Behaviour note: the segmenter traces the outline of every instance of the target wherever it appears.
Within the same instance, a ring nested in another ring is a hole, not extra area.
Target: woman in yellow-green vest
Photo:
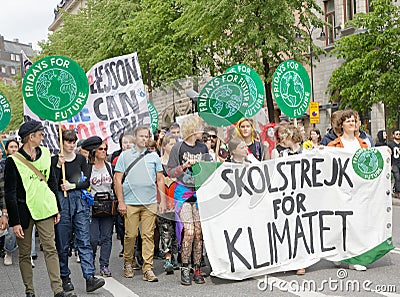
[[[16,235],[19,248],[19,266],[27,297],[35,296],[33,285],[33,274],[30,255],[31,247],[31,237],[33,225],[37,228],[42,245],[47,269],[54,296],[59,297],[67,296],[72,297],[76,294],[67,294],[63,291],[55,242],[55,236],[54,225],[58,223],[60,218],[60,206],[57,201],[55,194],[57,188],[55,175],[51,169],[51,156],[48,149],[40,146],[43,136],[43,127],[41,123],[35,120],[23,123],[18,132],[23,144],[19,151],[7,159],[5,166],[5,199],[9,217],[9,223]]]

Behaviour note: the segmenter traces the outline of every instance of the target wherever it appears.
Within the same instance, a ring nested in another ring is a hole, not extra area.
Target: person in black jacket
[[[43,138],[43,127],[41,123],[37,121],[30,121],[21,125],[19,132],[23,145],[12,157],[7,158],[4,177],[5,183],[5,199],[9,217],[9,224],[13,229],[16,236],[19,249],[19,266],[27,297],[35,296],[33,284],[33,274],[30,255],[31,251],[31,237],[33,225],[36,225],[43,248],[46,266],[54,296],[58,297],[67,296],[77,296],[74,294],[65,294],[62,285],[60,274],[57,252],[55,245],[55,241],[54,224],[58,224],[60,219],[60,205],[55,197],[56,187],[56,179],[53,171],[50,165],[50,153],[47,148],[39,146]],[[27,165],[24,162],[29,164],[41,172],[41,177]],[[20,161],[15,155],[25,161]],[[44,182],[42,178],[46,178]]]

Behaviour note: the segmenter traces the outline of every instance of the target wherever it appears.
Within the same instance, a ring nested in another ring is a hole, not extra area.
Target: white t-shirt
[[[103,168],[99,169],[97,169],[93,164],[92,171],[90,181],[91,193],[94,197],[97,192],[107,192],[112,193],[112,178],[109,173],[105,164]]]
[[[353,140],[347,140],[342,137],[340,137],[341,142],[343,143],[344,149],[350,152],[355,152],[357,149],[361,148],[360,144],[357,138],[353,138]]]

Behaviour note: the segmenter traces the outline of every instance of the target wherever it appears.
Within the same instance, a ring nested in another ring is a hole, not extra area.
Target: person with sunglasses
[[[110,198],[109,204],[113,203],[113,178],[111,164],[106,162],[107,154],[107,143],[101,140],[101,138],[97,136],[91,136],[98,140],[99,146],[89,151],[89,159],[90,183],[91,193],[95,201],[100,196]],[[93,252],[93,261],[95,262],[98,243],[101,242],[100,251],[100,256],[99,260],[100,264],[100,276],[111,277],[111,272],[109,268],[109,263],[112,247],[112,238],[114,219],[114,214],[102,213],[96,213],[92,207],[92,217],[90,225],[90,239]],[[86,147],[84,142],[83,145]]]
[[[393,197],[396,198],[400,198],[400,130],[398,129],[393,132],[393,139],[388,145],[391,150],[391,161],[392,171],[394,179],[394,190]]]

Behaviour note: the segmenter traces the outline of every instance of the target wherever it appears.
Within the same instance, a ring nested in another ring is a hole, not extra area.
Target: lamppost
[[[311,27],[304,26],[305,29],[308,34],[309,40],[309,49],[311,74],[311,98],[311,102],[314,102],[314,81],[313,62],[313,41],[312,34],[315,28],[317,27],[309,26]],[[326,36],[323,30],[322,30],[320,35],[317,39],[322,41],[326,40]],[[296,39],[298,40],[302,40],[302,37],[299,31],[297,32],[296,33]],[[315,124],[313,124],[313,127],[315,127]]]

